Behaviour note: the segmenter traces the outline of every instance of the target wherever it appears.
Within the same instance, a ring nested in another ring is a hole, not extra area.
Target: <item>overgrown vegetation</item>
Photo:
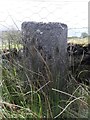
[[[2,99],[0,100],[0,104],[1,108],[0,113],[1,118],[7,118],[5,119],[12,118],[24,118],[22,119],[33,118],[39,119],[46,118],[90,118],[90,86],[85,84],[82,82],[77,81],[77,76],[82,78],[83,80],[83,76],[87,77],[87,73],[90,69],[86,67],[81,68],[80,66],[76,68],[74,68],[74,64],[71,69],[68,69],[67,76],[67,82],[66,91],[62,91],[56,87],[58,84],[57,82],[52,88],[51,83],[51,79],[48,79],[46,83],[41,85],[42,80],[43,82],[44,83],[44,76],[40,73],[41,74],[36,73],[25,67],[24,63],[22,59],[18,60],[14,58],[14,60],[12,57],[12,61],[10,60],[4,59],[3,58],[1,67],[2,71],[2,79],[1,83],[2,91]],[[12,37],[13,38],[11,43],[11,37],[9,38],[8,39],[8,43],[4,44],[7,46],[8,44],[9,49],[14,48],[11,46],[15,45],[16,46],[13,46],[19,49],[22,47],[19,47],[21,43],[15,43],[15,40],[18,41],[14,34]],[[50,78],[49,75],[50,77],[49,71],[44,72],[48,78]],[[40,82],[39,80],[39,75],[42,78]],[[57,76],[57,79],[60,79],[60,76]],[[70,56],[70,59],[72,59],[72,56]],[[37,76],[37,77],[34,76],[38,75]],[[13,41],[14,38],[14,42]]]

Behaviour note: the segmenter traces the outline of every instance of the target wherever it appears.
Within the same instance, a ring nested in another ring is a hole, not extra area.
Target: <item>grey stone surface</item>
[[[40,23],[34,22],[23,22],[22,25],[22,37],[24,48],[24,58],[26,66],[33,71],[37,72],[42,72],[42,74],[45,74],[47,68],[47,72],[48,70],[48,66],[50,70],[54,81],[56,81],[58,75],[60,75],[61,79],[59,81],[60,86],[59,87],[63,86],[65,82],[64,83],[63,78],[65,77],[66,65],[67,67],[66,63],[67,45],[67,25],[60,23],[46,23],[38,22]],[[60,82],[63,81],[63,84]]]

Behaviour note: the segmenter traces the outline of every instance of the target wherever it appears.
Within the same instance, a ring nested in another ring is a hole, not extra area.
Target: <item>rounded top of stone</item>
[[[42,22],[36,22],[33,21],[29,22],[23,22],[21,26],[22,26],[22,30],[24,28],[32,27],[34,28],[38,27],[36,28],[40,27],[44,28],[42,27],[49,29],[53,28],[51,29],[55,28],[59,28],[66,29],[67,27],[67,25],[63,23],[55,22],[50,22],[46,23]]]

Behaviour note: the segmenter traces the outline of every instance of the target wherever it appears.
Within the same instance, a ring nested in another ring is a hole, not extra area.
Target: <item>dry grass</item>
[[[88,37],[84,38],[72,38],[68,39],[68,43],[76,44],[80,44],[86,46],[84,45],[90,44],[90,40],[89,42]]]

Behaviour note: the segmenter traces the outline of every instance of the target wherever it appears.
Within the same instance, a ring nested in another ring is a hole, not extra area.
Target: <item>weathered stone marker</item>
[[[42,73],[44,77],[45,76],[51,72],[54,84],[55,86],[55,81],[56,83],[60,89],[63,89],[66,82],[64,79],[66,74],[66,67],[67,67],[66,63],[67,45],[67,25],[60,23],[46,23],[38,22],[40,23],[34,22],[23,22],[22,25],[22,33],[23,39],[22,37],[24,48],[24,57],[25,65],[31,70],[37,73]],[[46,82],[48,78],[49,80],[52,78],[46,77]],[[56,79],[58,78],[59,75],[60,77],[60,79]]]

